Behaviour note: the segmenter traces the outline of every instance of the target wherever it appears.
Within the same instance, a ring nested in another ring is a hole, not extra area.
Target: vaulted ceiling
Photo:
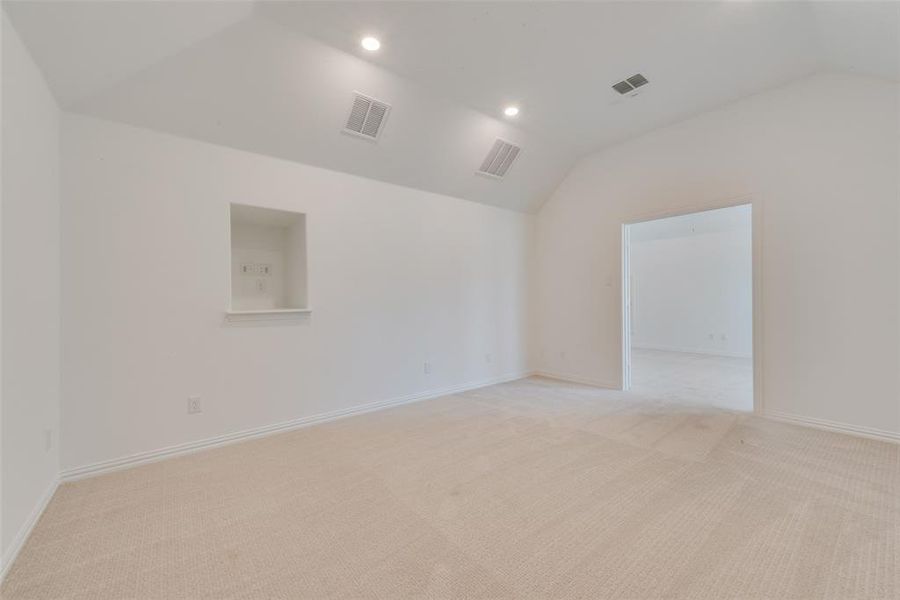
[[[440,2],[132,1],[4,2],[4,7],[64,109],[521,211],[537,211],[579,156],[664,125],[818,71],[840,69],[900,80],[900,5],[892,2]],[[355,89],[394,106],[378,143],[341,134]],[[519,158],[502,181],[474,174],[497,136],[522,146]],[[651,81],[634,97],[621,97],[609,86],[639,71]],[[370,54],[359,48],[359,39],[368,33],[382,39],[382,50]],[[501,111],[509,103],[522,108],[517,119],[505,118]]]

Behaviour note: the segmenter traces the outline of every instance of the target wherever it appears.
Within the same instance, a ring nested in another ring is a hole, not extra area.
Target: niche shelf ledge
[[[231,321],[275,320],[294,318],[306,315],[312,313],[312,308],[275,308],[271,309],[228,310],[225,314],[226,320]]]

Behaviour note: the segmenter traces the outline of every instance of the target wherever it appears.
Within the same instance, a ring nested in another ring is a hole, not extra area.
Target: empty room
[[[867,1],[371,2],[264,0],[2,0],[2,202],[0,212],[0,595],[4,600],[473,599],[887,600],[900,598],[900,3]]]
[[[753,411],[753,297],[752,206],[747,204],[652,219],[623,225],[623,353],[623,389],[658,400],[711,405],[741,411]]]

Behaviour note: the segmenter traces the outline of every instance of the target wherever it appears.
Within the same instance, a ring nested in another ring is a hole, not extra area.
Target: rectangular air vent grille
[[[478,173],[499,178],[503,178],[520,152],[520,148],[510,143],[498,138],[493,145],[491,149],[478,170]]]
[[[632,86],[626,81],[620,81],[612,86],[615,90],[621,94],[626,94],[634,90],[633,86]]]
[[[391,107],[385,103],[354,91],[354,98],[350,113],[343,131],[371,139],[377,139],[382,130]]]
[[[636,74],[622,81],[616,83],[612,85],[612,88],[620,94],[625,95],[633,93],[639,88],[649,83],[648,79],[641,74]]]
[[[633,76],[626,79],[627,82],[636,89],[650,82],[641,74],[637,74]]]

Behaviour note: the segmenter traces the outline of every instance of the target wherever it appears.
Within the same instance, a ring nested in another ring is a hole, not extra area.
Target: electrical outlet
[[[200,400],[200,396],[190,396],[187,401],[187,410],[188,414],[198,414],[202,412]]]
[[[485,362],[489,364],[492,363],[492,354],[488,353],[486,354],[485,355]]]
[[[44,439],[45,451],[50,451],[53,447],[53,429],[44,429]]]
[[[432,366],[430,362],[426,361],[425,360],[423,367],[424,374],[430,374],[431,372]]]
[[[240,270],[243,275],[254,276],[267,276],[271,274],[272,270],[271,265],[263,263],[245,263],[240,265]]]

